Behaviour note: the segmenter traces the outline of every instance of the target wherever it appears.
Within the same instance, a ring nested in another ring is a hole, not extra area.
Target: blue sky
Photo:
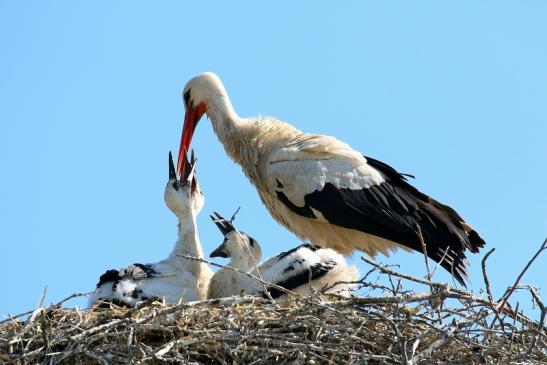
[[[215,71],[224,81],[236,109],[241,116],[273,115],[307,131],[334,135],[359,150],[416,177],[416,187],[458,210],[496,250],[489,260],[490,277],[498,297],[513,280],[547,235],[547,22],[546,1],[509,2],[499,1],[423,2],[349,2],[335,7],[310,1],[269,4],[254,2],[107,2],[0,2],[0,164],[0,244],[1,250],[0,317],[33,309],[48,284],[46,303],[57,301],[77,291],[90,291],[103,271],[137,262],[154,262],[168,255],[176,238],[176,219],[163,204],[163,189],[167,179],[167,152],[177,151],[184,113],[180,93],[186,81],[201,71]],[[199,125],[193,143],[199,160],[198,173],[207,203],[198,221],[203,248],[208,254],[222,239],[206,214],[214,210],[228,215],[241,205],[236,224],[263,244],[266,257],[298,244],[299,240],[272,220],[243,174],[227,157],[205,118]],[[377,257],[385,263],[401,263],[401,270],[418,276],[424,273],[423,256],[400,253],[389,258]],[[546,259],[544,255],[525,277],[525,281],[546,288]],[[472,290],[481,288],[480,261],[486,250],[471,258]],[[438,273],[438,280],[448,280],[446,273]],[[368,267],[354,260],[363,272]],[[84,305],[78,299],[70,305]]]

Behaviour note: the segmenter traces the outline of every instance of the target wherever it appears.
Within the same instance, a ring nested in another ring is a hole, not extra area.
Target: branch
[[[264,285],[278,290],[286,294],[296,295],[294,296],[303,297],[299,294],[280,286],[275,284],[269,283],[256,276],[252,274],[230,266],[215,263],[205,259],[181,254],[177,254],[179,257],[204,263],[217,267],[226,269],[237,272],[243,275],[253,279],[259,282]]]
[[[526,265],[517,278],[515,282],[508,290],[504,295],[501,300],[500,307],[504,306],[505,304],[509,298],[513,293],[517,287],[520,282],[520,281],[531,265],[542,252],[543,251],[547,249],[547,238],[546,238],[543,243],[538,250]]]

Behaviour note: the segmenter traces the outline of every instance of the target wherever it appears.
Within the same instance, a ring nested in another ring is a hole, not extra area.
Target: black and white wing
[[[271,154],[267,169],[269,188],[279,201],[294,214],[316,221],[361,232],[423,253],[416,227],[420,228],[427,250],[427,255],[451,273],[462,285],[467,274],[465,266],[465,251],[477,252],[485,243],[479,236],[453,209],[434,200],[409,184],[405,176],[386,164],[372,158],[363,156],[346,144],[328,136],[303,134]],[[308,228],[290,227],[318,244],[329,247],[329,242],[323,242],[318,238],[313,225]],[[359,248],[374,255],[377,249],[368,245],[369,240]],[[290,226],[288,217],[283,223]]]
[[[330,250],[333,254],[327,258],[317,255],[316,251],[325,249],[309,244],[302,244],[302,245],[273,257],[264,262],[259,268],[260,275],[264,281],[275,284],[289,290],[293,290],[318,280],[326,276],[339,265],[344,264],[343,257]],[[274,299],[284,294],[281,290],[273,288],[269,289],[270,294]],[[263,292],[263,287],[255,281],[251,285],[257,289],[251,291]]]
[[[143,289],[146,289],[147,280],[153,278],[159,277],[160,275],[151,264],[144,264],[136,263],[120,270],[108,270],[101,276],[94,292],[90,295],[89,302],[90,307],[97,302],[103,302],[112,303],[119,306],[126,306],[133,307],[136,303],[150,298]]]

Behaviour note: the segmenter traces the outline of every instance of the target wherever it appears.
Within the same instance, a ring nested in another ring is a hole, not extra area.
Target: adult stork
[[[462,285],[467,276],[465,251],[476,253],[486,243],[453,209],[431,198],[408,183],[407,177],[385,163],[363,155],[346,144],[330,136],[304,133],[291,125],[271,117],[241,118],[235,112],[221,80],[213,73],[207,72],[190,79],[183,91],[185,116],[178,161],[179,171],[183,161],[183,154],[189,147],[198,122],[205,113],[211,121],[214,131],[229,156],[237,163],[256,188],[261,199],[271,214],[277,221],[302,239],[308,239],[315,244],[332,248],[346,255],[357,249],[372,255],[380,252],[386,255],[398,248],[423,252],[424,245],[428,256],[450,272]]]

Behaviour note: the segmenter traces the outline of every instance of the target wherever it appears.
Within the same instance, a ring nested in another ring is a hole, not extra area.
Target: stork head
[[[231,108],[226,91],[219,77],[211,72],[205,72],[195,77],[188,81],[183,90],[182,96],[185,107],[185,114],[178,159],[178,170],[179,174],[183,161],[183,152],[189,150],[192,138],[196,127],[199,121],[205,113],[210,113],[211,109],[217,106],[221,105],[231,110]]]
[[[171,153],[169,151],[169,180],[165,188],[164,199],[167,206],[177,217],[182,218],[192,213],[197,215],[201,210],[204,204],[204,197],[198,183],[195,168],[196,161],[192,150],[192,153],[190,160],[185,152],[183,155],[183,163],[181,169],[181,176],[178,180]]]
[[[246,264],[253,263],[258,264],[262,256],[261,248],[257,241],[245,233],[237,230],[233,224],[233,216],[231,220],[227,220],[215,212],[210,217],[222,233],[224,237],[222,244],[215,249],[210,255],[210,257],[216,257],[231,258],[231,262],[242,263],[235,266],[239,268],[245,268]]]

